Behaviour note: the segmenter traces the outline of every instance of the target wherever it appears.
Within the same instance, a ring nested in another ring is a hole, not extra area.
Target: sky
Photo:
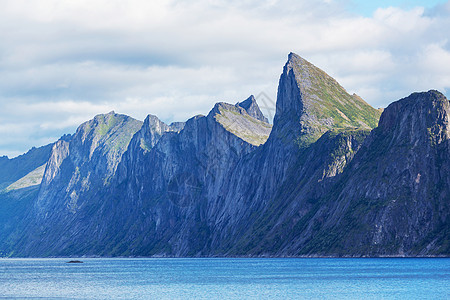
[[[99,114],[114,111],[142,120],[151,112],[166,122],[183,121],[197,114],[205,114],[219,101],[235,103],[255,94],[265,114],[272,117],[279,77],[289,52],[297,53],[332,76],[350,93],[356,93],[377,109],[417,91],[436,89],[450,96],[450,1],[270,0],[192,0],[188,1],[108,0],[0,0],[0,132],[0,155],[18,156],[33,146],[41,146],[55,141],[64,134],[73,133],[80,124]]]

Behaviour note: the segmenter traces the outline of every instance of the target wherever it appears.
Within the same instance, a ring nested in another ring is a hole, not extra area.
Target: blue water
[[[84,264],[66,264],[67,259],[0,259],[0,298],[87,299],[271,299],[450,299],[450,259],[407,259],[397,258],[359,259],[303,258],[295,259],[173,259],[158,258],[156,259],[82,259]]]

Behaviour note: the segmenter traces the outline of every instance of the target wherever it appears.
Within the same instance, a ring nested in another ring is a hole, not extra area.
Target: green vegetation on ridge
[[[303,128],[307,128],[309,132],[309,136],[303,136],[299,139],[307,144],[315,141],[324,133],[329,130],[335,128],[349,128],[354,129],[358,128],[371,129],[377,127],[381,111],[372,107],[355,94],[351,95],[334,79],[328,75],[323,71],[297,55],[291,53],[287,66],[293,73],[302,96],[303,114],[300,122]]]

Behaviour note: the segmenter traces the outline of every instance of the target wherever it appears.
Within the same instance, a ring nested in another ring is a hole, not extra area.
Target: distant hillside
[[[39,148],[33,148],[26,153],[22,155],[12,159],[10,159],[6,156],[0,157],[0,190],[4,189],[9,185],[13,183],[39,167],[47,163],[49,158],[53,143]]]

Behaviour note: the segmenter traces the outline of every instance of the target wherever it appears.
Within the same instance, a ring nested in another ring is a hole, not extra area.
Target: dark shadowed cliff
[[[435,91],[415,93],[388,106],[382,114],[379,125],[366,140],[350,166],[328,196],[327,203],[313,219],[322,218],[322,227],[314,235],[311,242],[302,249],[306,253],[336,253],[348,255],[405,255],[450,254],[449,236],[450,180],[450,154],[449,101],[440,93]]]

